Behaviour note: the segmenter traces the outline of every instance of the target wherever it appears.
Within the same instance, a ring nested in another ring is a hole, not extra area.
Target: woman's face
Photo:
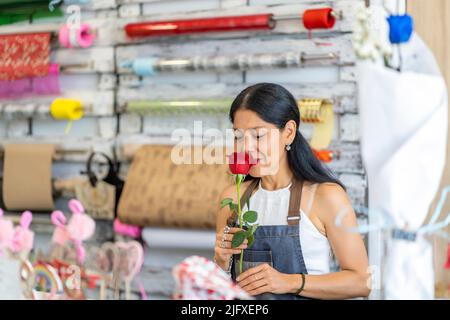
[[[259,117],[257,113],[246,109],[240,109],[235,112],[233,125],[234,135],[234,152],[248,152],[253,159],[257,159],[258,163],[251,168],[250,173],[253,177],[260,177],[268,175],[275,175],[278,171],[280,163],[285,159],[286,155],[285,146],[291,143],[293,139],[286,134],[286,129],[280,130],[273,124],[266,122]]]

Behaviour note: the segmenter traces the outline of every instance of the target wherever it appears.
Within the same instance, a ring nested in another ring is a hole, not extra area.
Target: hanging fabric
[[[19,99],[33,96],[52,95],[56,95],[60,94],[59,71],[59,65],[55,64],[51,64],[48,71],[48,75],[41,77],[26,78],[10,81],[4,81],[0,80],[0,99]]]
[[[34,34],[8,35],[0,36],[0,80],[14,80],[29,77],[47,76],[49,69],[50,41],[50,33],[38,33]]]

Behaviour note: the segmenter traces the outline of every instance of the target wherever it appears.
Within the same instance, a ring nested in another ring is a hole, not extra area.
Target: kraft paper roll
[[[201,229],[214,229],[217,211],[219,207],[221,192],[232,183],[232,179],[228,174],[228,166],[224,164],[177,164],[172,160],[173,156],[181,156],[190,158],[203,157],[211,152],[203,147],[187,147],[181,151],[174,146],[162,145],[145,145],[140,148],[134,156],[118,206],[118,216],[121,222],[141,226],[152,226]],[[226,150],[223,150],[223,163],[225,163]]]
[[[311,147],[318,150],[327,148],[331,141],[333,133],[334,123],[333,105],[330,102],[322,99],[304,99],[298,102],[300,110],[301,120],[304,122],[310,122],[314,124],[313,134],[310,143]]]
[[[3,193],[4,202],[7,209],[12,210],[54,210],[54,202],[52,196],[52,159],[54,152],[54,145],[44,144],[9,144],[4,146]]]

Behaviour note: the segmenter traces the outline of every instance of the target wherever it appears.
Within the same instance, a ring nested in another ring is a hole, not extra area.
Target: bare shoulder
[[[351,203],[347,193],[339,184],[335,183],[322,183],[318,185],[316,192],[315,200],[317,211],[321,220],[323,221],[328,219],[333,218],[342,210],[351,208]]]

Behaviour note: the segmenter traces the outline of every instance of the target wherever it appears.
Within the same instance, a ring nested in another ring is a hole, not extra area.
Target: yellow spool
[[[72,122],[78,120],[82,118],[84,114],[84,110],[81,101],[73,99],[58,98],[54,100],[50,108],[50,112],[53,118],[57,120],[67,120],[69,121],[65,129],[65,133],[68,134],[72,126]]]
[[[59,120],[65,120],[74,121],[78,120],[82,118],[84,114],[84,110],[82,104],[79,100],[59,98],[54,100],[51,106],[51,110],[50,111],[53,118]]]

